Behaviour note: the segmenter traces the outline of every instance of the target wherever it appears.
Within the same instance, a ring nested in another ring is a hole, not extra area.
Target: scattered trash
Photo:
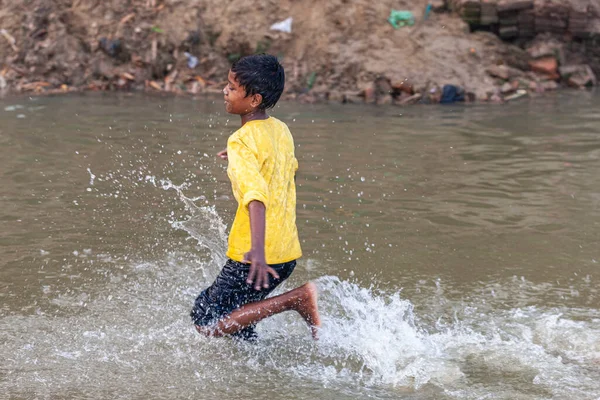
[[[16,41],[15,38],[6,31],[6,29],[0,29],[0,35],[1,35],[6,38],[7,42],[8,41],[12,48],[15,52],[19,51],[19,49],[16,45]]]
[[[0,77],[0,91],[3,90],[7,87],[7,83],[5,79],[1,74]]]
[[[151,87],[156,90],[161,91],[162,91],[162,86],[158,83],[154,81],[147,81],[147,85]]]
[[[514,93],[504,98],[505,101],[509,101],[517,99],[527,95],[527,91],[523,89],[519,89],[521,90],[518,90]]]
[[[194,69],[198,64],[199,62],[198,58],[187,52],[184,52],[185,57],[186,55],[187,60],[187,64],[190,69]]]
[[[126,52],[122,43],[119,39],[109,39],[103,36],[98,43],[100,49],[106,54],[112,58],[118,59],[124,61],[128,60],[127,52]]]
[[[162,33],[160,34],[164,33],[164,30],[157,26],[153,26],[151,29],[151,31],[157,33]]]
[[[124,24],[133,19],[136,15],[135,13],[131,13],[127,15],[120,20],[119,24],[123,25]]]
[[[4,109],[4,111],[14,111],[18,109],[22,109],[25,108],[21,105],[17,104],[17,105],[6,106]]]
[[[203,78],[200,76],[195,76],[194,79],[202,85],[202,87],[208,86],[207,85],[207,81]]]
[[[26,115],[24,114],[19,114],[16,116],[18,119],[22,119],[26,118]]]
[[[292,31],[292,25],[293,19],[294,18],[290,17],[282,21],[275,23],[271,25],[270,30],[280,31],[282,32],[291,33]]]
[[[163,89],[167,91],[171,91],[175,88],[173,84],[175,82],[178,75],[178,70],[174,69],[164,78],[165,85]]]
[[[313,71],[309,76],[307,82],[307,86],[308,90],[311,90],[313,87],[316,80],[316,72]]]
[[[456,102],[461,102],[465,101],[464,90],[454,85],[444,85],[442,91],[442,95],[440,100],[440,104],[448,104]]]
[[[157,57],[158,53],[158,42],[156,38],[153,38],[151,44],[151,57],[152,61],[155,61]]]
[[[429,3],[427,5],[424,13],[423,20],[427,20],[432,9],[432,5],[433,4]]]
[[[407,11],[391,10],[390,17],[389,15],[388,22],[396,29],[405,26],[410,26],[414,25],[415,21],[414,15],[411,11]]]
[[[199,31],[195,30],[191,31],[190,31],[187,37],[184,42],[190,46],[198,46],[201,42],[201,36]]]
[[[21,89],[25,91],[32,91],[39,92],[43,91],[43,88],[46,88],[51,86],[52,85],[48,82],[42,81],[35,81],[37,82],[33,82],[22,85]]]

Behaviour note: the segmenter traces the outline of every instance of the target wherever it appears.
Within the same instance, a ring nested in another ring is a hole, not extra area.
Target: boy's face
[[[226,111],[231,114],[244,115],[255,111],[262,102],[262,96],[259,94],[255,94],[250,96],[246,96],[246,91],[244,87],[239,84],[234,73],[229,70],[228,77],[228,83],[223,90]]]

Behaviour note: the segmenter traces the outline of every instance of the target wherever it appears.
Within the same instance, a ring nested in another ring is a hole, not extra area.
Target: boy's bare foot
[[[311,328],[311,332],[314,340],[318,340],[318,329],[321,325],[320,316],[318,310],[318,303],[317,305],[318,294],[316,286],[313,282],[309,282],[295,290],[301,291],[301,295],[300,299],[294,308],[298,312]]]

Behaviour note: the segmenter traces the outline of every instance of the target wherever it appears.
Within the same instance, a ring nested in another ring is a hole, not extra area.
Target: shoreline
[[[403,105],[391,102],[383,104],[375,102],[368,103],[364,101],[356,102],[350,101],[344,102],[334,101],[323,98],[306,100],[295,96],[282,96],[278,103],[283,103],[309,105],[339,105],[343,107],[349,105],[358,107],[387,108],[400,108],[420,106],[448,106],[452,105],[475,106],[500,106],[514,102],[535,101],[553,98],[561,95],[576,96],[580,93],[593,96],[600,91],[597,87],[581,89],[575,89],[566,87],[543,93],[530,93],[524,96],[519,96],[507,101],[490,102],[476,101],[472,102],[436,103],[417,102]],[[185,99],[193,101],[201,100],[217,102],[223,98],[218,91],[206,92],[195,94],[145,90],[108,90],[104,91],[94,90],[73,90],[65,91],[59,89],[40,92],[0,92],[0,100],[12,99],[12,100],[70,96],[103,96],[134,97],[139,96],[160,99]]]
[[[44,0],[16,0],[0,6],[0,91],[15,93],[53,94],[92,91],[136,91],[190,95],[220,93],[229,65],[241,56],[261,52],[278,55],[286,71],[286,90],[282,98],[303,103],[367,103],[400,105],[463,101],[481,103],[499,103],[568,87],[581,88],[597,86],[600,73],[600,7],[588,0],[565,0],[563,5],[540,0],[417,0],[405,5],[413,20],[401,25],[389,22],[397,2],[386,0],[375,3],[364,0],[357,0],[341,8],[330,2],[319,3],[308,9],[300,3],[257,1],[255,9],[246,10],[242,0],[233,0],[230,6],[216,0],[188,0],[172,3],[155,0],[132,0],[127,4],[107,4],[86,0],[48,5]],[[293,20],[286,31],[271,28],[287,16]],[[24,6],[32,11],[23,16]]]

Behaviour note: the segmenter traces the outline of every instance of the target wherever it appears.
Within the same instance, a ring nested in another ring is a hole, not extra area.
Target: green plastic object
[[[390,17],[389,15],[388,22],[396,29],[405,26],[412,26],[415,22],[415,18],[412,12],[410,11],[391,10]]]

